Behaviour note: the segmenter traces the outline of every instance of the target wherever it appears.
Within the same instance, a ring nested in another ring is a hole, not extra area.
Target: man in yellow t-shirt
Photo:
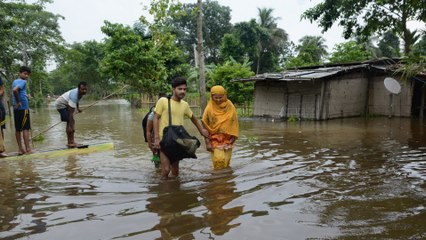
[[[155,138],[153,147],[160,150],[161,174],[163,179],[167,179],[171,171],[171,177],[177,177],[179,173],[179,161],[171,162],[164,152],[160,147],[160,142],[163,136],[163,130],[169,123],[168,103],[168,99],[163,97],[157,103],[155,107],[154,124],[154,132]],[[184,117],[187,116],[197,128],[201,135],[206,138],[210,137],[208,131],[202,127],[202,126],[195,117],[187,102],[183,100],[186,94],[187,87],[186,80],[182,77],[177,77],[172,80],[172,84],[173,94],[170,100],[172,119],[172,125],[184,125]]]

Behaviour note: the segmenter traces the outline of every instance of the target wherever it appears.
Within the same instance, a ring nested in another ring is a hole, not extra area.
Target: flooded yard
[[[113,142],[116,150],[55,158],[23,160],[0,159],[0,239],[224,239],[426,239],[426,122],[407,118],[354,118],[315,122],[290,123],[264,120],[240,120],[240,137],[235,147],[230,169],[215,171],[211,168],[210,157],[203,145],[198,151],[198,159],[186,159],[181,162],[180,179],[161,182],[159,172],[150,161],[151,154],[143,139],[141,123],[144,113],[131,107],[123,101],[115,100],[97,105],[76,117],[76,141],[83,143]],[[59,115],[53,107],[32,111],[32,122],[34,135],[59,121]],[[34,149],[46,149],[65,146],[65,125],[61,124],[44,134],[45,141],[35,143]],[[8,121],[6,132],[6,146],[8,151],[17,151],[12,126]],[[200,137],[188,120],[188,130]]]

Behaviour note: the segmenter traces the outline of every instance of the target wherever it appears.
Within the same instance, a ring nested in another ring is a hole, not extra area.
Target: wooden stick
[[[97,101],[84,108],[83,110],[87,110],[89,108],[93,106],[101,101],[102,101],[120,92],[126,88],[128,87],[126,86],[124,86],[124,87],[117,91],[112,93]],[[31,137],[31,141],[32,140],[43,134],[61,123],[63,122],[61,121],[58,122],[52,125],[46,129],[42,131],[33,137]],[[76,111],[74,114],[74,116],[78,114],[80,112]]]
[[[126,88],[128,87],[126,86],[124,86],[124,87],[117,91],[112,93],[97,101],[89,105],[82,110],[87,110],[89,108],[93,106],[101,101],[102,101],[114,95],[115,95],[120,92]],[[78,112],[77,110],[76,115]]]

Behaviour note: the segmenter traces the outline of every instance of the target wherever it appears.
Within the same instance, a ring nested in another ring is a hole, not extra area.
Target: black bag
[[[182,125],[172,125],[171,113],[170,102],[170,97],[168,97],[169,124],[169,126],[165,127],[163,131],[163,137],[160,143],[161,148],[166,155],[169,159],[171,163],[182,160],[184,158],[197,158],[195,153],[197,148],[201,145],[199,140],[194,136],[189,135],[188,133]]]
[[[153,110],[155,106],[152,106],[149,110],[147,114],[145,116],[142,121],[143,134],[144,136],[145,142],[147,142],[147,136],[146,132],[148,117],[149,115]]]

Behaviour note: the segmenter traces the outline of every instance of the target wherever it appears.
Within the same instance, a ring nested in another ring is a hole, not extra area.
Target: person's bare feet
[[[5,153],[3,152],[2,152],[0,152],[0,158],[7,157],[9,156]]]
[[[89,146],[84,144],[72,143],[74,144],[67,144],[66,146],[69,148],[86,148]]]
[[[18,155],[22,155],[26,152],[22,149],[19,149],[18,151]]]

